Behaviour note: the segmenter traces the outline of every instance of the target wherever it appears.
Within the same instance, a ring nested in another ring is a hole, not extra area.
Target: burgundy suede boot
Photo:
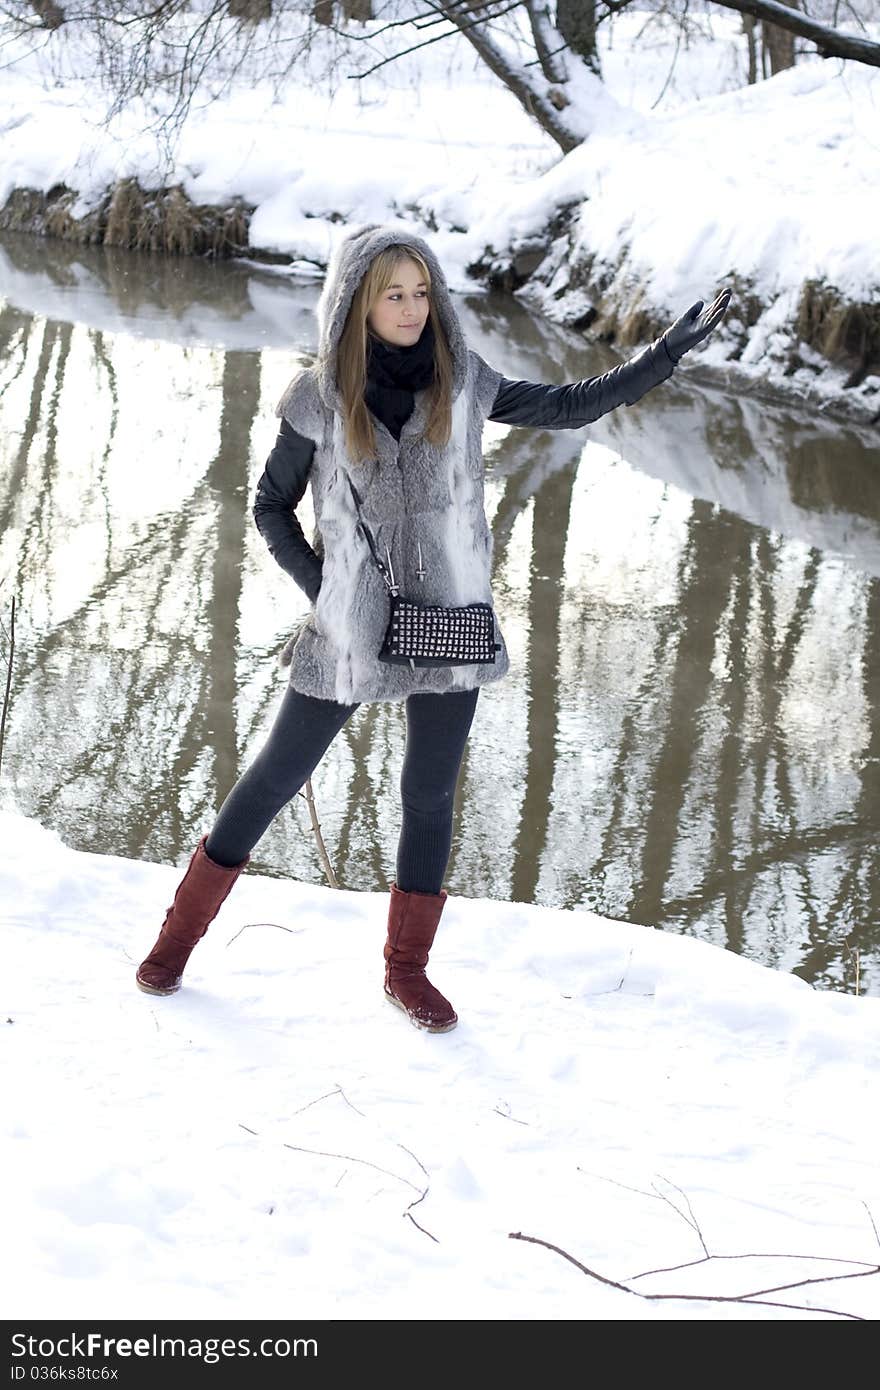
[[[384,949],[386,965],[384,990],[387,998],[406,1013],[416,1027],[434,1032],[445,1032],[455,1027],[458,1020],[453,1007],[426,978],[425,968],[447,896],[445,891],[435,894],[402,891],[392,882],[388,922],[388,934]]]
[[[182,972],[194,947],[205,933],[249,860],[231,868],[222,867],[210,859],[204,850],[207,836],[203,836],[192,856],[187,872],[178,887],[154,947],[136,971],[136,983],[140,989],[151,994],[168,995],[180,989]]]

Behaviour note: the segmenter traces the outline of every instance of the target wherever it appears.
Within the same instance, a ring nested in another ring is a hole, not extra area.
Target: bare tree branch
[[[453,36],[458,31],[456,26],[421,42],[400,50],[384,58],[363,72],[350,75],[357,80],[362,80],[383,67],[409,54]],[[521,6],[525,0],[513,0],[502,9],[492,15],[472,20],[461,26],[461,32],[500,17]],[[442,24],[446,19],[446,15],[441,15],[433,22]],[[431,26],[421,24],[422,28]]]

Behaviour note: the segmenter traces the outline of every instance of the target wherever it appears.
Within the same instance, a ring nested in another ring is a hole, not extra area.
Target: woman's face
[[[406,258],[398,262],[393,275],[393,281],[373,305],[367,316],[367,324],[375,335],[391,346],[410,346],[418,341],[429,314],[428,288],[420,269],[414,261]]]

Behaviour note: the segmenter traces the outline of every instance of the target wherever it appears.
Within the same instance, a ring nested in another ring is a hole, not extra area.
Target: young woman
[[[213,828],[198,844],[153,948],[136,972],[138,987],[154,995],[176,992],[191,951],[214,918],[271,821],[309,778],[335,736],[363,701],[405,700],[407,732],[401,779],[402,822],[390,899],[385,948],[385,996],[421,1028],[446,1032],[458,1022],[454,1008],[426,978],[425,969],[446,898],[442,885],[451,848],[454,790],[480,687],[505,675],[509,664],[504,638],[493,615],[493,652],[455,664],[391,663],[378,659],[390,614],[383,568],[390,569],[403,597],[432,606],[491,605],[491,538],[484,511],[481,439],[484,420],[545,428],[579,428],[621,404],[631,405],[672,374],[677,359],[709,334],[726,312],[731,292],[723,290],[706,309],[700,300],[635,357],[599,377],[560,386],[507,380],[468,348],[440,264],[425,241],[400,229],[370,225],[345,237],[331,261],[318,307],[319,343],[316,364],[295,376],[279,403],[280,431],[257,488],[254,519],[273,556],[307,594],[313,610],[284,652],[290,682],[267,742],[224,801]],[[316,523],[313,549],[294,513],[310,482]]]

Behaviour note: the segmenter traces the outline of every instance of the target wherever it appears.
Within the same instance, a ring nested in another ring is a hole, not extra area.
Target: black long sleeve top
[[[655,386],[672,375],[674,364],[661,337],[628,361],[602,375],[561,386],[502,378],[488,419],[503,424],[554,429],[575,429],[594,421],[621,404],[632,405]],[[294,511],[306,491],[314,450],[313,442],[297,433],[284,419],[257,486],[253,514],[257,527],[274,558],[314,603],[321,585],[322,559],[308,543]]]

